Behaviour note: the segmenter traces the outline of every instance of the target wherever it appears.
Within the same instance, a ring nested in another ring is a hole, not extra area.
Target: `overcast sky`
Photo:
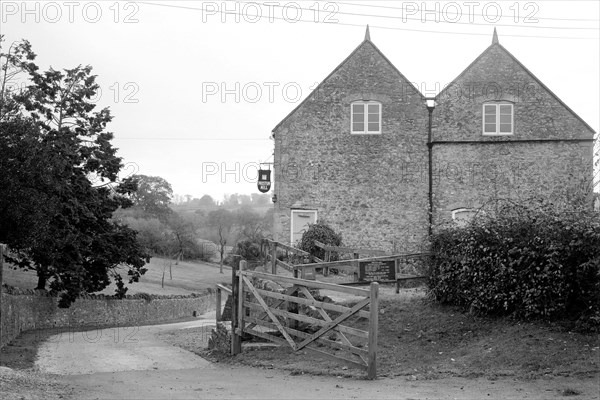
[[[370,24],[371,39],[394,65],[427,96],[433,96],[459,74],[491,43],[493,27],[497,28],[500,42],[597,132],[600,126],[599,1],[483,1],[429,2],[391,1],[343,1],[249,2],[167,1],[121,2],[113,1],[64,1],[2,1],[0,27],[8,42],[26,38],[32,43],[40,68],[70,68],[80,64],[92,65],[101,87],[98,107],[110,106],[115,118],[108,128],[115,133],[114,143],[128,168],[126,172],[160,176],[170,181],[176,194],[198,197],[207,193],[220,200],[225,193],[256,193],[255,173],[258,162],[272,162],[273,142],[269,137],[272,129],[364,39],[365,25]]]

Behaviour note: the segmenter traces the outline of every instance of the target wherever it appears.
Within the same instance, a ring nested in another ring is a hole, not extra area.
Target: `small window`
[[[351,104],[351,134],[381,134],[381,104],[377,102],[370,102],[366,101],[364,102],[356,102]]]
[[[474,209],[463,208],[459,208],[452,211],[451,213],[453,221],[459,226],[462,227],[468,225],[478,212],[478,210]]]
[[[505,103],[492,104],[488,103],[483,105],[483,135],[513,135],[513,104]]]

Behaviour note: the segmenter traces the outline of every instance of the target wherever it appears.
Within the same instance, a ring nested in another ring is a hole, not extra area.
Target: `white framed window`
[[[458,226],[463,227],[469,224],[473,218],[478,214],[478,210],[474,209],[464,208],[460,208],[458,209],[452,210],[451,215],[452,215],[452,219]]]
[[[381,134],[381,125],[382,107],[381,103],[372,101],[359,101],[351,104],[351,134]]]
[[[514,131],[514,108],[512,103],[485,103],[483,106],[483,135],[512,135]]]

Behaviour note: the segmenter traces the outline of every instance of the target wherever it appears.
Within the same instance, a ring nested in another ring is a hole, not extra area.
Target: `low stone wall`
[[[39,291],[17,289],[5,286],[2,289],[2,304],[0,318],[2,336],[0,342],[0,348],[11,341],[23,331],[38,329],[77,327],[106,326],[128,326],[162,322],[200,315],[214,308],[214,292],[209,289],[206,293],[181,296],[166,296],[142,294],[127,296],[123,299],[118,299],[113,296],[95,295],[90,295],[80,298],[68,309],[58,308],[58,298]]]

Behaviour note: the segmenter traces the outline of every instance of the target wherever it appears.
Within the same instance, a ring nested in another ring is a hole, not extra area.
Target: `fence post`
[[[271,271],[272,269],[271,273],[275,275],[277,274],[277,243],[273,241],[271,244],[272,248],[271,249],[271,260],[272,262]]]
[[[377,341],[378,329],[378,306],[379,284],[373,281],[370,285],[370,318],[369,325],[368,348],[368,360],[367,375],[368,379],[375,379],[377,375],[377,368],[376,364],[377,360],[376,356],[378,340]]]
[[[396,279],[395,286],[395,293],[398,294],[399,294],[400,286],[400,280],[398,279],[399,269],[399,265],[400,263],[398,258],[396,258],[395,261],[395,281]]]
[[[330,250],[326,250],[325,256],[325,260],[326,262],[330,262],[331,260],[331,252]],[[329,274],[329,268],[325,266],[325,267],[322,268],[322,273],[324,277],[328,276]]]
[[[359,262],[355,261],[353,261],[352,264],[353,264],[353,268],[355,272],[353,274],[353,278],[354,282],[358,282],[359,280],[359,273],[360,275],[359,266]],[[358,253],[353,253],[353,259],[355,260],[360,258],[360,254]]]
[[[222,300],[221,295],[221,290],[217,285],[216,290],[216,323],[218,323],[221,319],[221,304]]]
[[[234,355],[241,353],[241,335],[238,335],[236,331],[238,327],[238,313],[242,310],[238,310],[239,292],[239,280],[237,274],[239,270],[240,264],[239,258],[236,257],[232,269],[232,297],[231,308],[232,312],[231,329],[231,354]]]
[[[247,260],[241,260],[239,266],[239,276],[238,299],[238,305],[237,303],[238,311],[238,316],[237,314],[238,320],[237,328],[239,331],[239,352],[241,352],[241,342],[243,334],[245,310],[243,307],[243,302],[245,297],[244,290],[243,281],[243,277],[242,272],[247,269]]]

